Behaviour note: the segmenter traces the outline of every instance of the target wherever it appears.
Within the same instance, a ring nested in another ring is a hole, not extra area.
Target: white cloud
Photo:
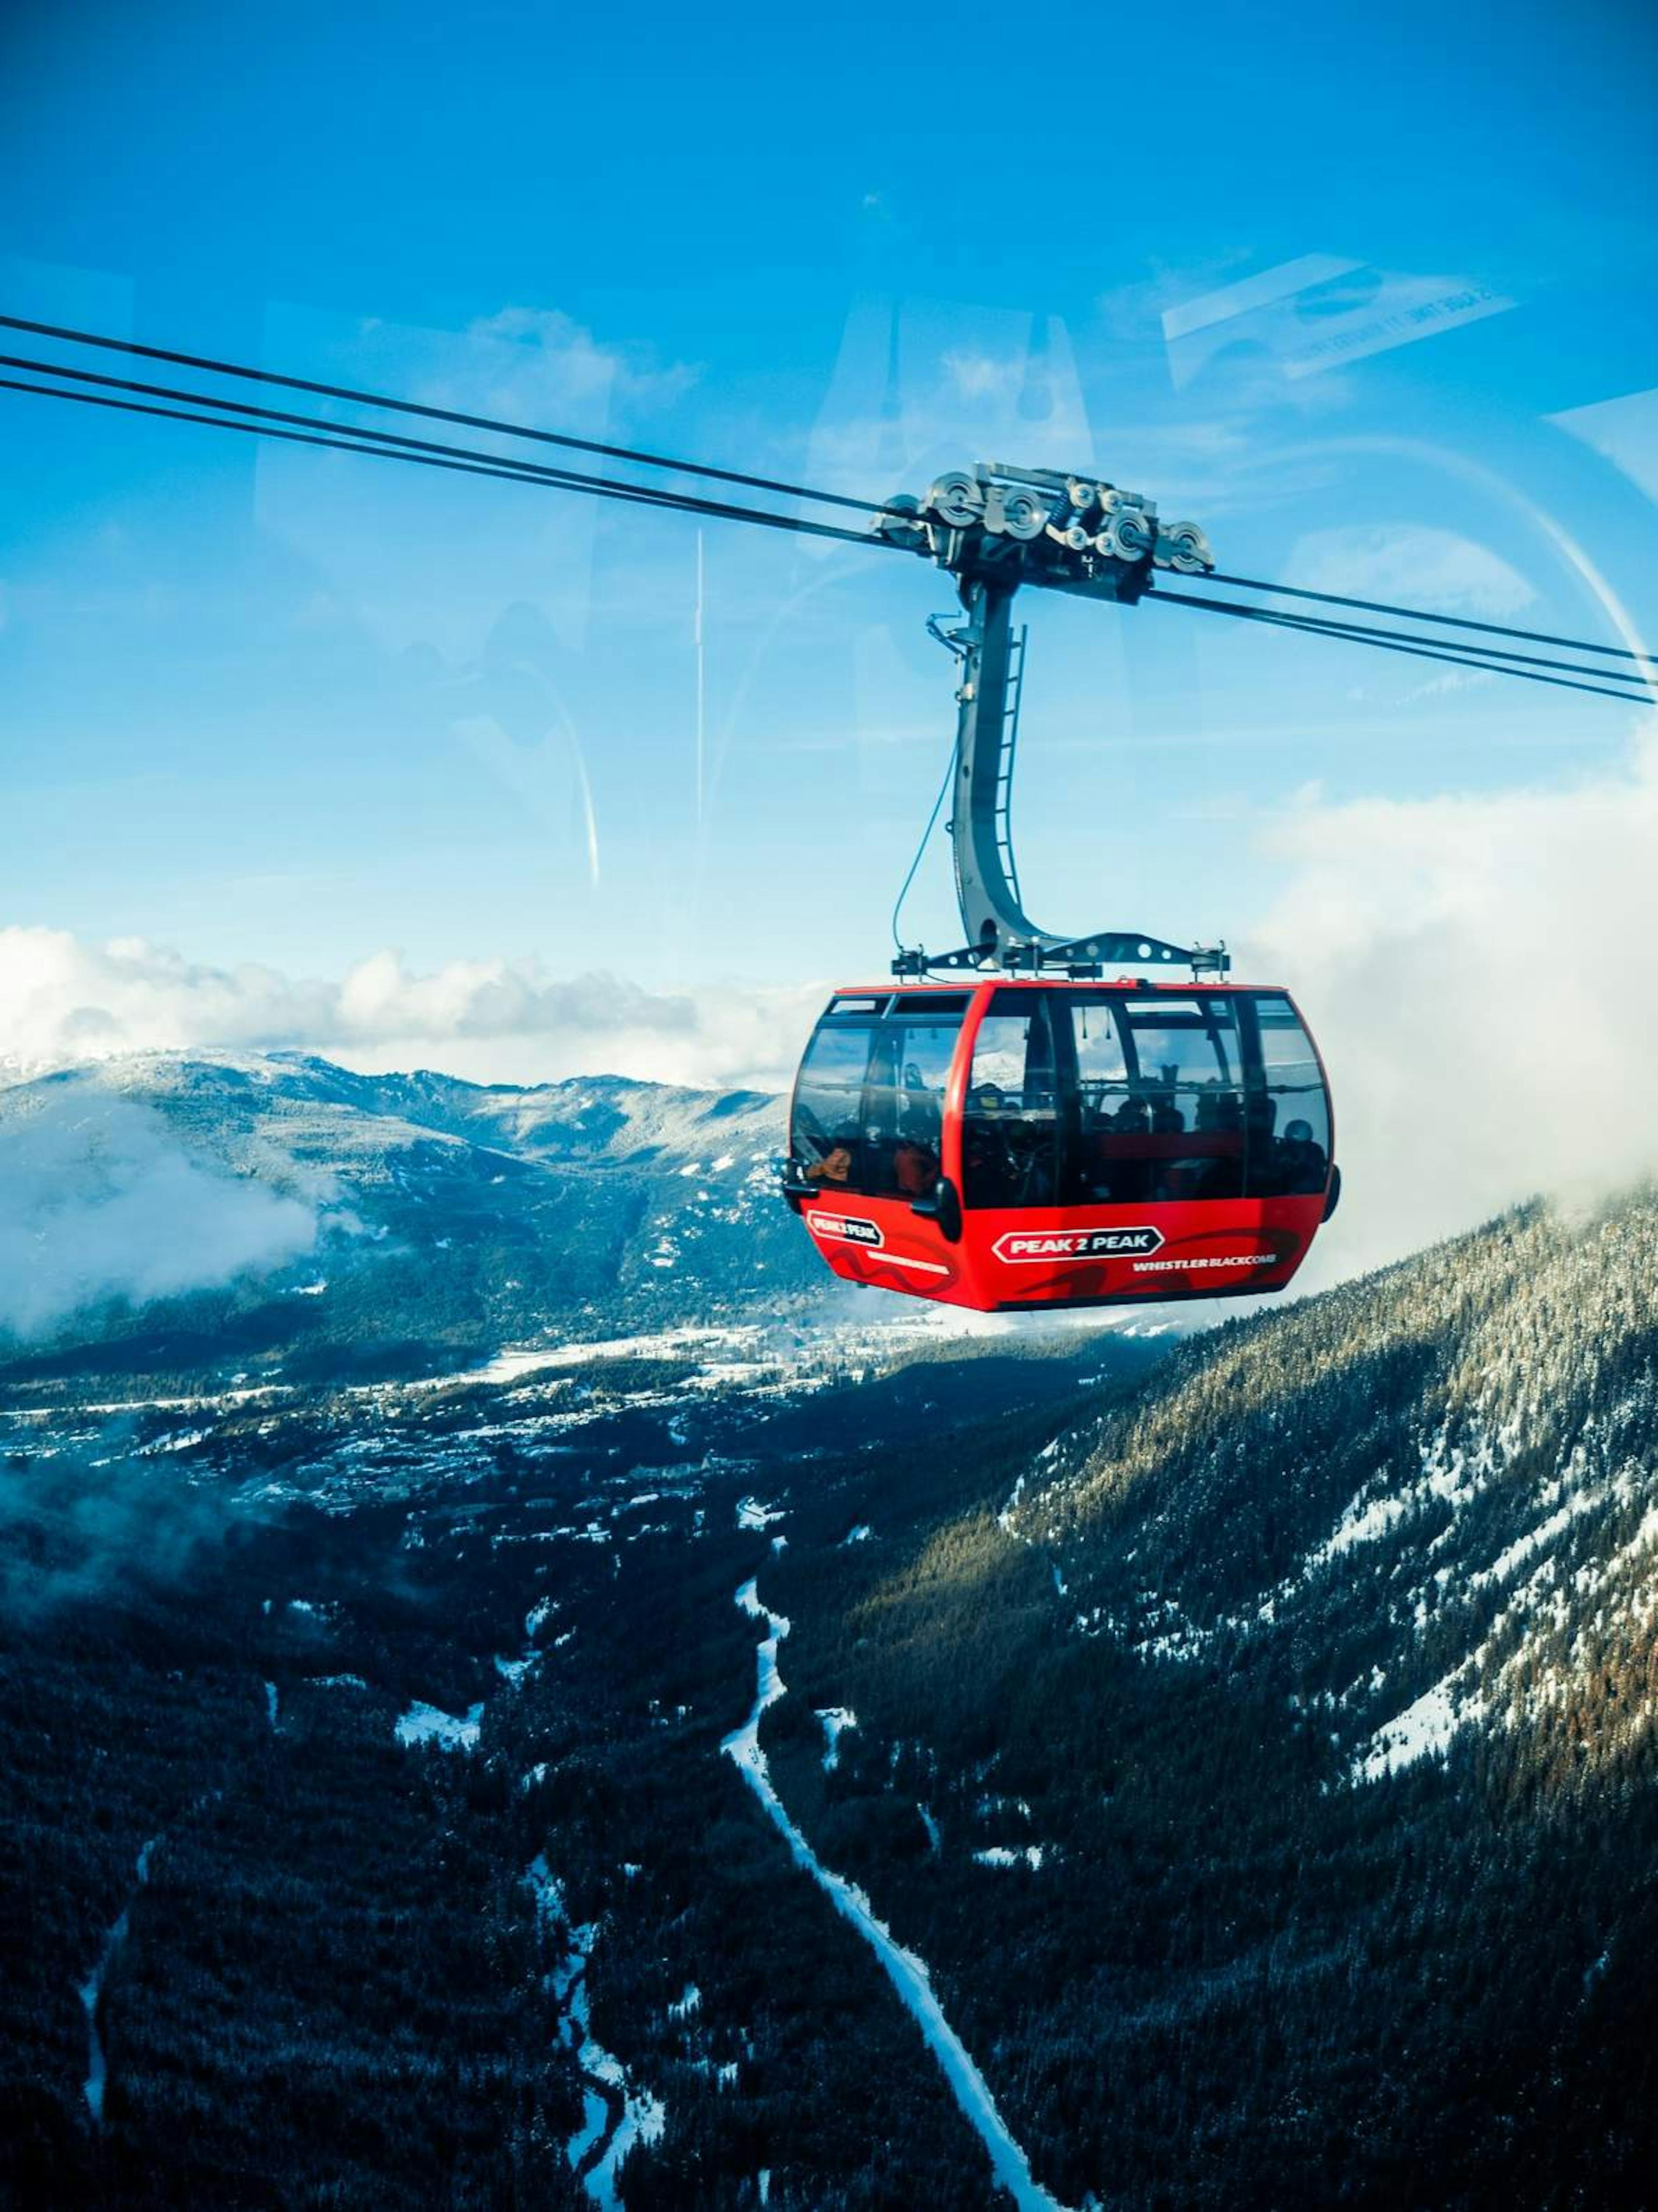
[[[49,1086],[26,1095],[26,1103],[0,1121],[0,1327],[28,1338],[48,1329],[71,1313],[112,1299],[136,1305],[270,1269],[312,1249],[319,1222],[313,1206],[250,1180],[236,1179],[203,1167],[184,1153],[155,1109],[96,1093]]]
[[[1646,740],[1625,770],[1604,772],[1567,788],[1333,805],[1309,795],[1269,840],[1287,872],[1284,891],[1240,961],[1238,972],[1288,982],[1315,1029],[1331,1073],[1345,1188],[1342,1209],[1309,1275],[1309,1285],[1393,1259],[1539,1192],[1586,1197],[1658,1171],[1658,977],[1649,952],[1658,917],[1658,744]]]
[[[812,483],[865,495],[905,489],[920,494],[938,468],[993,458],[1060,468],[1090,468],[1095,446],[1069,332],[1060,319],[932,301],[906,301],[901,307],[872,299],[855,307],[847,318],[838,360],[811,440],[805,474]]]
[[[259,521],[302,557],[314,583],[305,613],[313,621],[322,605],[344,610],[389,653],[430,647],[452,665],[468,665],[485,653],[507,610],[533,606],[562,648],[580,648],[590,616],[598,503],[585,496],[533,496],[412,468],[374,471],[371,485],[360,461],[310,448],[279,445],[259,454]],[[293,358],[353,388],[406,392],[420,403],[604,442],[633,443],[629,422],[680,398],[695,380],[693,368],[662,361],[645,347],[608,343],[561,311],[511,305],[457,331],[331,316],[294,307],[273,310],[268,335],[273,357]],[[616,473],[602,457],[498,439],[489,431],[428,422],[424,431],[444,444]]]
[[[1496,681],[1495,672],[1469,670],[1462,672],[1451,672],[1431,678],[1418,685],[1405,695],[1405,703],[1449,696],[1469,690],[1487,688]]]
[[[1533,586],[1490,549],[1451,532],[1417,525],[1327,530],[1304,535],[1297,544],[1284,567],[1309,589],[1431,608],[1437,611],[1487,618],[1518,612],[1537,598]]]
[[[1003,407],[1016,398],[1025,371],[1025,363],[1018,355],[996,356],[980,350],[958,349],[945,352],[941,364],[950,386],[962,400],[970,403],[987,400]]]
[[[686,364],[662,364],[645,346],[609,344],[562,311],[511,306],[468,325],[469,357],[464,370],[452,371],[420,395],[432,404],[524,419],[537,427],[562,429],[566,426],[555,412],[532,412],[591,401],[636,410],[669,404],[683,396],[696,380],[696,372]]]
[[[429,1065],[480,1081],[533,1082],[599,1071],[701,1085],[782,1085],[828,988],[820,982],[774,989],[710,988],[694,994],[659,994],[602,973],[556,979],[534,960],[453,960],[427,974],[413,971],[396,952],[379,951],[336,979],[295,979],[267,966],[212,967],[137,939],[90,945],[62,930],[0,928],[0,1037],[15,1074],[129,1051],[305,1048],[368,1072]]]

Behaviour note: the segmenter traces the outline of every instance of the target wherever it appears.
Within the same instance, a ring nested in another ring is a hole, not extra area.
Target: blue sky
[[[11,309],[878,495],[981,457],[1085,468],[1204,524],[1223,566],[1614,640],[1658,605],[1657,34],[1636,7],[1518,6],[1497,30],[1470,12],[1200,6],[1133,21],[1117,12],[17,6],[0,34],[0,293]],[[0,922],[88,947],[141,939],[175,965],[116,978],[122,1036],[174,1042],[164,1011],[258,963],[276,1015],[222,1016],[253,1042],[307,1029],[276,978],[366,981],[388,1051],[411,1037],[437,1059],[489,1031],[477,993],[507,963],[532,994],[596,969],[656,998],[880,972],[889,909],[946,759],[950,673],[922,629],[950,603],[923,563],[710,525],[703,536],[707,757],[697,810],[694,643],[697,533],[689,521],[0,396]],[[1305,879],[1326,821],[1361,869],[1366,806],[1431,809],[1630,773],[1635,717],[1569,695],[1161,611],[1037,604],[1017,811],[1027,904],[1061,927],[1223,935],[1284,968],[1285,893]],[[953,942],[942,843],[917,884],[908,934]],[[479,1073],[549,1072],[540,1048],[471,1050]],[[1299,927],[1339,939],[1342,913],[1290,899]],[[29,1019],[73,969],[37,964]],[[534,1001],[530,1027],[577,1018],[566,1001]]]

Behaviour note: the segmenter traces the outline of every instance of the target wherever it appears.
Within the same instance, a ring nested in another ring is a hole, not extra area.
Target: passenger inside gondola
[[[806,1164],[804,1168],[805,1180],[845,1188],[851,1180],[856,1136],[849,1133],[830,1139],[829,1149],[821,1158]]]
[[[1003,1206],[1017,1203],[1017,1178],[1005,1132],[1005,1097],[999,1085],[993,1082],[977,1083],[969,1094],[963,1125],[963,1170],[968,1204],[976,1207]]]
[[[898,1192],[910,1199],[929,1196],[937,1187],[940,1170],[939,1155],[934,1146],[915,1139],[902,1139],[894,1150],[894,1172]]]
[[[955,1019],[940,1023],[890,1020],[875,1039],[865,1097],[864,1188],[871,1194],[899,1197],[911,1201],[931,1196],[938,1186],[943,1146],[944,1097],[959,1024]]]
[[[1309,1194],[1323,1191],[1328,1179],[1328,1163],[1325,1149],[1315,1140],[1310,1122],[1297,1117],[1287,1124],[1277,1150],[1275,1164],[1286,1194]]]
[[[938,1187],[942,1155],[944,1091],[967,996],[839,994],[814,1034],[803,1061],[793,1103],[789,1148],[800,1183],[847,1194],[914,1199],[930,1196]]]

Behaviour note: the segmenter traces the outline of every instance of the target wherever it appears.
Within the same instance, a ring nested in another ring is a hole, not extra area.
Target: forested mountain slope
[[[620,2204],[629,2212],[976,2212],[998,2202],[982,2142],[875,1956],[777,1829],[729,1750],[752,1730],[786,1818],[914,1957],[1044,2197],[1069,2210],[1643,2206],[1658,2168],[1658,1776],[1652,1655],[1658,1576],[1658,1200],[1642,1191],[1583,1217],[1533,1208],[1367,1280],[1164,1346],[1116,1330],[950,1346],[897,1370],[842,1339],[649,1343],[399,1384],[299,1385],[290,1343],[282,1391],[104,1404],[104,1385],[19,1389],[0,1418],[0,1914],[20,1935],[0,1969],[0,2173],[28,2203],[401,2205],[440,2170],[455,2204]],[[650,1134],[644,1101],[595,1132],[588,1107],[436,1085],[430,1100],[301,1066],[233,1111],[221,1076],[162,1086],[181,1130],[198,1109],[222,1155],[274,1144],[292,1172],[361,1143],[346,1186],[403,1224],[354,1263],[371,1321],[375,1249],[399,1235],[428,1273],[410,1138],[501,1160],[438,1118],[602,1155],[577,1174],[715,1172],[705,1133]]]
[[[1076,1631],[1193,1668],[1215,1664],[1280,1686],[1363,1780],[1445,1749],[1461,1733],[1524,1788],[1640,1759],[1658,1707],[1653,1627],[1658,1589],[1658,1201],[1649,1192],[1588,1219],[1567,1220],[1540,1207],[1307,1305],[1228,1328],[1181,1352],[1143,1401],[1061,1438],[1027,1481],[1010,1526],[1054,1551],[1074,1598]]]
[[[975,1496],[1105,1381],[1144,1373],[1157,1346],[1114,1336],[1041,1358],[984,1347],[884,1372],[834,1336],[786,1357],[716,1343],[569,1357],[501,1376],[290,1395],[0,1411],[0,2203],[160,2212],[161,2207],[616,2208],[635,2212],[870,2212],[874,2206],[977,2212],[990,2201],[985,2156],[876,1964],[780,1847],[721,1747],[756,1697],[756,1632],[733,1594],[784,1556],[887,1550],[893,1534]]]
[[[1181,1345],[1146,1380],[1011,1465],[1002,1503],[918,1528],[900,1557],[782,1559],[761,1589],[790,1619],[790,1699],[769,1723],[774,1771],[825,1856],[865,1884],[897,1935],[927,1958],[971,2048],[995,2054],[1004,2109],[1063,2203],[1116,2205],[1647,2203],[1658,2167],[1653,1964],[1658,1958],[1658,1206],[1649,1190],[1579,1218],[1535,1207],[1366,1280]],[[814,1753],[813,1708],[857,1711],[831,1773]]]

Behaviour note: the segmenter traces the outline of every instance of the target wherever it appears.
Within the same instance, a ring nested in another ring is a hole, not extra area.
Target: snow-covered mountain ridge
[[[600,1158],[638,1162],[671,1153],[679,1163],[711,1158],[710,1136],[761,1145],[768,1159],[780,1144],[779,1103],[770,1094],[750,1091],[710,1092],[604,1075],[527,1086],[477,1085],[428,1069],[387,1074],[361,1074],[314,1055],[295,1052],[194,1054],[160,1051],[131,1054],[58,1070],[10,1089],[24,1095],[47,1087],[96,1089],[154,1105],[178,1124],[230,1148],[239,1125],[277,1125],[295,1133],[339,1126],[339,1116],[371,1129],[375,1124],[497,1149],[523,1158]],[[0,1091],[0,1113],[14,1103]]]
[[[595,1335],[733,1316],[752,1305],[785,1305],[812,1283],[811,1254],[774,1192],[781,1117],[779,1101],[757,1091],[701,1092],[604,1076],[521,1089],[473,1085],[438,1074],[360,1075],[306,1054],[124,1055],[0,1088],[0,1174],[39,1235],[20,1246],[20,1265],[54,1266],[65,1285],[41,1327],[21,1304],[12,1325],[35,1342],[97,1341],[143,1330],[202,1339],[195,1359],[218,1337],[234,1366],[296,1346],[418,1340],[472,1353],[547,1331]],[[143,1254],[126,1251],[118,1233],[131,1216],[130,1238],[211,1246],[216,1198],[228,1206],[236,1189],[281,1214],[281,1237],[227,1239],[224,1267],[173,1270],[181,1294],[161,1298]],[[173,1216],[144,1204],[163,1166],[187,1189],[191,1207]]]

